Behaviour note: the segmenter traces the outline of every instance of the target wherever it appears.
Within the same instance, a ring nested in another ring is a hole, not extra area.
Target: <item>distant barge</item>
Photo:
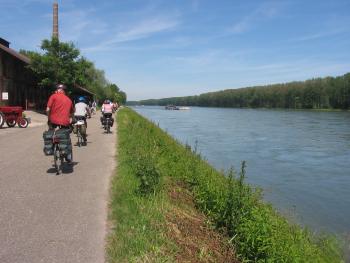
[[[165,106],[165,109],[168,110],[190,110],[190,107],[180,107],[173,105],[169,105]]]

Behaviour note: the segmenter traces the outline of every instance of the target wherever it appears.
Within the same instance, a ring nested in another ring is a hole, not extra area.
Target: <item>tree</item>
[[[185,104],[189,106],[226,107],[256,107],[279,108],[313,108],[317,109],[322,108],[329,108],[350,109],[350,72],[343,76],[320,78],[303,81],[280,84],[226,90],[201,94],[197,96],[181,97],[167,98],[155,100],[150,99],[140,101],[139,104],[150,105],[160,105],[173,104],[178,105]]]
[[[80,52],[77,48],[74,47],[73,43],[65,43],[61,42],[56,38],[52,38],[52,40],[43,40],[41,47],[45,54],[41,54],[34,52],[27,52],[31,60],[29,67],[39,78],[39,85],[45,87],[51,87],[58,83],[65,83],[68,87],[72,87],[76,83],[77,71],[77,62],[79,58]]]
[[[43,40],[41,47],[43,54],[36,52],[20,50],[20,52],[30,58],[31,60],[29,67],[34,73],[39,81],[39,86],[47,88],[53,88],[58,83],[63,83],[67,85],[69,92],[77,85],[87,89],[95,94],[96,98],[100,102],[106,98],[114,99],[116,96],[121,103],[125,103],[126,98],[126,94],[120,90],[117,85],[109,83],[103,70],[96,69],[94,63],[88,60],[84,57],[80,55],[80,51],[75,47],[73,43],[68,43],[60,42],[57,38],[53,38],[50,40]]]
[[[115,84],[111,84],[107,85],[107,97],[115,101],[119,104],[124,104],[126,101],[126,96],[125,92],[121,91],[117,85]]]

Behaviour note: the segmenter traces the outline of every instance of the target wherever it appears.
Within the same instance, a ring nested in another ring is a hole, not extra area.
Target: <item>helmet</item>
[[[109,104],[110,102],[107,98],[104,102],[104,104]]]
[[[56,89],[66,89],[66,86],[64,84],[60,83],[56,85]]]
[[[85,97],[81,96],[78,98],[79,103],[80,102],[85,102]]]

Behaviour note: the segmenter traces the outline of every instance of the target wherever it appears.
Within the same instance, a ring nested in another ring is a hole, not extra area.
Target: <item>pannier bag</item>
[[[86,128],[85,124],[81,125],[80,126],[80,133],[83,135],[87,134],[86,133]],[[78,127],[77,125],[73,125],[73,133],[76,134],[77,134]]]
[[[60,141],[59,145],[60,149],[63,154],[68,154],[72,152],[72,146],[70,136],[70,130],[68,129],[58,129],[60,130],[56,130],[56,135],[59,139]],[[48,131],[44,131],[43,135],[44,143],[44,147],[43,152],[44,150],[45,155],[53,155],[53,145],[52,138],[54,133],[53,129]]]
[[[110,126],[113,127],[114,122],[114,118],[110,118],[109,120],[110,122]]]
[[[73,130],[72,130],[74,134],[77,134],[78,128],[79,125],[80,127],[80,133],[83,135],[87,134],[86,133],[86,117],[82,116],[74,116],[74,121],[72,126],[73,128]]]
[[[86,135],[86,128],[85,124],[83,125],[81,125],[81,127],[80,131],[82,135]]]
[[[53,155],[53,145],[52,138],[54,131],[52,130],[48,130],[50,131],[45,131],[43,132],[44,146],[43,150],[45,155]]]
[[[109,118],[103,117],[101,117],[101,122],[103,126],[105,125],[107,120],[111,121],[109,123],[112,128],[114,123],[114,118],[110,117]]]
[[[58,129],[60,130],[56,130],[56,136],[58,137],[60,141],[59,146],[62,153],[67,155],[68,154],[72,152],[72,146],[70,136],[70,130],[68,129]]]

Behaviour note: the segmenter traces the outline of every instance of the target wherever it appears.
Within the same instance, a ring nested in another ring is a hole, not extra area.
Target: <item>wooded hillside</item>
[[[350,72],[342,76],[311,79],[303,82],[292,82],[288,83],[263,86],[258,86],[236,89],[231,89],[215,92],[206,93],[196,96],[178,97],[158,99],[142,100],[137,103],[147,105],[165,105],[169,104],[189,106],[224,107],[280,108],[305,109],[349,109],[350,105]]]

